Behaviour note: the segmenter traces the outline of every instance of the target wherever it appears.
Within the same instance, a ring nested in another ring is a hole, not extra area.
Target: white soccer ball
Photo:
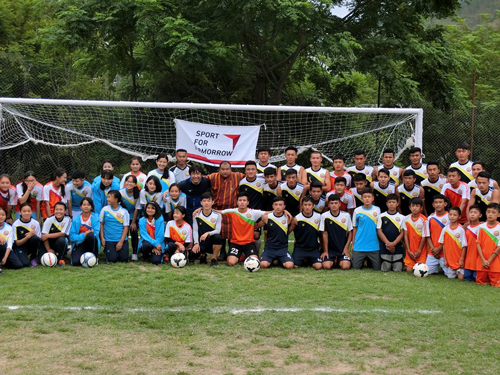
[[[182,253],[177,253],[173,254],[170,260],[171,264],[174,268],[181,268],[185,266],[187,262],[185,255]]]
[[[244,262],[244,266],[247,271],[252,272],[257,272],[260,268],[260,261],[258,258],[254,257],[248,257]]]
[[[94,267],[94,266],[98,264],[98,260],[96,256],[93,253],[89,252],[85,252],[80,258],[80,262],[83,267],[88,268]]]
[[[418,278],[427,277],[429,273],[429,269],[427,265],[424,263],[417,263],[413,268],[413,272],[414,276]]]
[[[57,257],[54,253],[46,252],[41,258],[41,263],[43,266],[50,267],[54,267],[57,263]]]

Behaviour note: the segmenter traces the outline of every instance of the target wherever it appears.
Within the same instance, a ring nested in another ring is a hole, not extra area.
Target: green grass
[[[363,271],[315,271],[311,269],[286,270],[275,268],[250,274],[241,267],[229,268],[224,265],[214,268],[198,265],[182,269],[144,264],[107,265],[103,262],[93,269],[66,267],[50,269],[41,267],[6,272],[0,279],[0,366],[2,373],[28,374],[95,373],[118,374],[394,374],[497,374],[500,367],[499,345],[500,341],[499,316],[500,290],[436,276],[420,279],[404,274]],[[273,311],[232,313],[231,310],[253,308],[303,308],[303,311]],[[319,307],[330,308],[330,312],[310,310]],[[93,309],[67,310],[72,307],[89,307]],[[21,306],[13,311],[6,306]]]

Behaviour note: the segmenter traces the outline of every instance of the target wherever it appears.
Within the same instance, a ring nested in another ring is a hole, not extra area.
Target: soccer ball
[[[41,257],[41,263],[43,266],[50,267],[54,267],[57,263],[57,257],[55,254],[48,252]]]
[[[244,262],[244,266],[247,271],[252,272],[257,272],[260,268],[260,261],[258,258],[254,257],[248,257]]]
[[[414,276],[419,278],[426,277],[427,277],[429,273],[429,269],[427,265],[424,263],[417,263],[413,268],[413,272]]]
[[[174,268],[181,268],[185,266],[187,262],[185,255],[182,253],[177,253],[173,254],[170,260],[171,264]]]
[[[80,258],[80,262],[82,266],[86,268],[90,268],[98,264],[98,260],[94,254],[90,252],[85,252]]]

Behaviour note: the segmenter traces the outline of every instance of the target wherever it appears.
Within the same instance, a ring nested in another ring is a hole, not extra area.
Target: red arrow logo
[[[222,134],[225,136],[233,140],[233,151],[235,147],[239,140],[241,136],[242,135],[236,135]]]

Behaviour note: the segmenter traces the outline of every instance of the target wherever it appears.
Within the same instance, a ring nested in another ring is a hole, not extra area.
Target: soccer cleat
[[[138,255],[136,254],[132,254],[131,260],[134,261],[138,261]]]
[[[164,263],[168,263],[170,260],[169,254],[168,256],[167,254],[164,258]]]
[[[64,260],[61,260],[58,262],[59,266],[65,266],[66,264]]]
[[[217,259],[213,258],[214,259],[211,259],[210,267],[213,267],[218,266],[218,262]]]
[[[31,267],[36,267],[38,266],[38,262],[34,259],[30,262]]]

